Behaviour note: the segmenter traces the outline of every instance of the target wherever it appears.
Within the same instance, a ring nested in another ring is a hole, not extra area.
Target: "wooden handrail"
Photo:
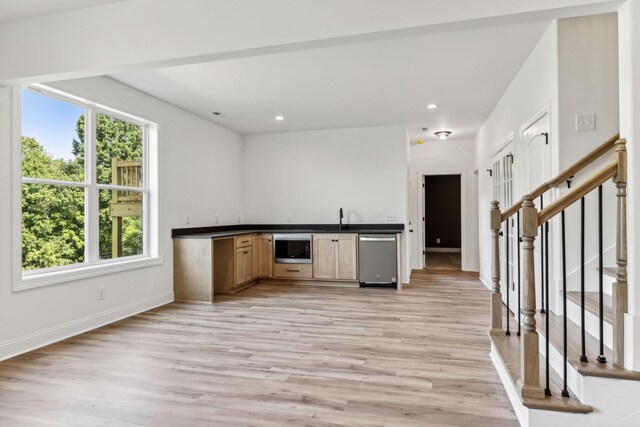
[[[522,205],[522,200],[520,200],[504,211],[502,212],[501,217],[501,222],[505,221],[519,211]]]
[[[587,180],[579,185],[556,200],[538,213],[538,226],[544,223],[565,209],[614,176],[615,176],[618,170],[618,159],[612,161],[593,175]]]
[[[620,134],[616,134],[576,162],[554,178],[542,184],[533,190],[530,195],[535,199],[549,190],[565,182],[588,165],[612,149],[620,138]],[[503,222],[515,214],[521,208],[522,200],[520,200],[507,209],[502,212],[501,216]]]

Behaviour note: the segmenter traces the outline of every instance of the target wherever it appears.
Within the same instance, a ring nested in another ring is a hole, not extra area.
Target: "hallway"
[[[461,253],[443,252],[427,252],[425,255],[425,269],[439,271],[461,271]]]

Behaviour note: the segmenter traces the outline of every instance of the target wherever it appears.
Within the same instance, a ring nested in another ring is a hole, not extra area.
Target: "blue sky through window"
[[[73,139],[77,138],[76,125],[79,117],[85,113],[84,108],[49,97],[23,88],[22,93],[22,136],[34,137],[55,159],[63,159],[68,160],[74,157],[71,152]]]

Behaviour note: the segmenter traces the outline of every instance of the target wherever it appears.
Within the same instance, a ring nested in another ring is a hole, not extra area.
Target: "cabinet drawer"
[[[275,266],[274,276],[277,278],[288,278],[311,279],[312,277],[312,264],[280,264],[276,263]]]
[[[241,248],[243,247],[252,246],[253,236],[254,235],[242,235],[244,236],[239,236],[235,237],[235,242],[236,248]]]

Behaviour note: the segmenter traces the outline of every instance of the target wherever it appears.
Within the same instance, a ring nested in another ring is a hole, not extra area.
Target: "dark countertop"
[[[342,231],[337,224],[266,224],[254,225],[250,224],[186,228],[172,229],[172,238],[221,238],[247,234],[262,233],[343,233],[370,234],[389,234],[402,233],[404,229],[404,224],[390,223],[388,224],[350,224],[344,225]]]

